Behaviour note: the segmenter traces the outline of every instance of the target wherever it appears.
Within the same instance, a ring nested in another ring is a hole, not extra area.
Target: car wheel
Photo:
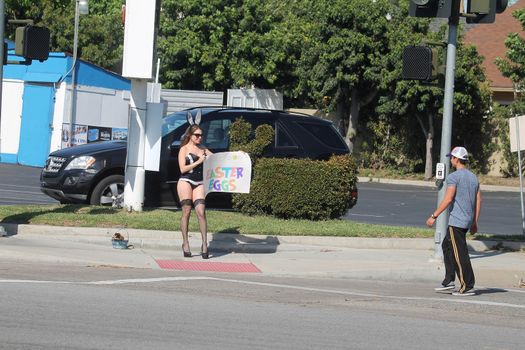
[[[110,206],[117,208],[122,208],[124,199],[124,176],[120,175],[112,175],[102,179],[95,187],[91,195],[90,202],[91,205],[99,205]]]

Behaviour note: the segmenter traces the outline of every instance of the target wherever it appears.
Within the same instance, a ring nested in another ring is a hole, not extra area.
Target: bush
[[[507,106],[496,105],[493,111],[496,126],[494,129],[495,137],[498,137],[500,142],[499,149],[503,156],[505,162],[500,171],[504,177],[515,177],[519,176],[519,164],[517,154],[510,151],[509,118],[516,116],[525,114],[525,99],[521,98],[512,103],[511,105]]]
[[[272,126],[265,124],[258,126],[255,131],[255,137],[251,141],[250,138],[252,129],[251,124],[247,122],[241,117],[234,122],[230,127],[230,151],[243,151],[249,154],[253,164],[257,158],[261,157],[265,149],[273,140],[274,132]]]
[[[328,161],[315,161],[307,159],[259,159],[253,171],[254,177],[252,181],[250,195],[234,196],[234,206],[247,214],[268,214],[283,218],[297,218],[315,220],[322,220],[339,217],[345,214],[348,209],[351,189],[355,186],[357,179],[356,165],[351,156],[334,156]]]
[[[274,130],[270,125],[261,125],[256,128],[254,138],[250,139],[252,132],[251,124],[241,118],[232,123],[230,130],[230,151],[236,151],[241,150],[249,154],[253,165],[252,178],[250,194],[236,194],[232,196],[233,207],[247,214],[266,214],[284,218],[296,218],[316,220],[321,220],[340,217],[345,214],[348,209],[351,197],[351,190],[356,186],[357,178],[357,167],[351,156],[334,156],[327,161],[315,161],[307,159],[283,159],[261,158],[265,148],[273,142]]]

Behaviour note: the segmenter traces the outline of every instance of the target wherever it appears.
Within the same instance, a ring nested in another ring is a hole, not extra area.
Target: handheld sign
[[[250,193],[251,171],[251,161],[249,155],[244,152],[221,152],[209,156],[205,159],[203,171],[204,179],[204,187],[206,195],[211,192]]]

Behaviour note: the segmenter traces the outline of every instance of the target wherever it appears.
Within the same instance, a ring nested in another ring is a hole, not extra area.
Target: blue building
[[[116,74],[79,59],[76,65],[76,90],[72,90],[71,78],[73,59],[70,55],[63,53],[50,53],[49,59],[43,62],[33,61],[31,65],[23,65],[9,64],[4,66],[3,77],[3,88],[0,133],[0,163],[15,163],[31,166],[43,166],[49,153],[64,147],[102,140],[127,138],[127,132],[130,89],[130,81]],[[9,42],[8,60],[21,61],[19,56],[14,55],[13,43]]]

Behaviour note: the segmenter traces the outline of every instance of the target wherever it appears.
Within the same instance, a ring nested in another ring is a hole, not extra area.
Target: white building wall
[[[168,89],[161,89],[161,102],[164,102],[167,106],[167,113],[173,113],[182,110],[195,107],[212,106],[223,106],[223,92],[209,91],[180,90]]]
[[[1,115],[0,138],[0,153],[9,154],[17,154],[19,146],[22,105],[22,99],[24,88],[24,81],[4,79],[2,87],[2,104]]]
[[[74,124],[80,124],[112,128],[128,128],[129,91],[125,91],[84,86],[77,86],[77,93],[76,116],[73,121]],[[21,129],[21,119],[23,104],[24,82],[19,80],[4,79],[2,88],[3,92],[0,131],[0,154],[18,154]],[[62,148],[62,132],[63,124],[69,124],[70,92],[69,85],[63,83],[56,86],[51,139],[49,153]]]
[[[258,108],[273,110],[283,110],[283,95],[274,89],[228,89],[227,94],[227,105],[230,107],[235,107]]]
[[[66,85],[67,84],[63,83],[56,87],[55,94],[55,100],[53,120],[53,129],[51,137],[50,148],[50,152],[56,151],[61,148],[61,140],[62,124],[63,122],[67,123],[67,112],[65,103],[66,97]]]
[[[77,84],[76,103],[74,124],[81,124],[105,127],[128,128],[129,95],[129,91],[125,91],[78,85]],[[69,109],[66,108],[65,123],[68,123],[68,113]],[[70,95],[68,92],[66,99],[66,107],[68,106]]]
[[[70,131],[73,131],[73,145],[87,143],[87,132],[88,128],[96,127],[113,129],[115,135],[124,133],[125,136],[128,125],[128,119],[130,92],[126,90],[118,90],[88,86],[81,85],[77,85],[76,90],[75,102],[72,120],[73,128],[69,128],[72,95],[70,85],[67,85],[63,93],[64,99],[63,107],[57,104],[56,109],[62,114],[54,115],[61,127],[57,131],[56,137],[60,136],[60,143],[59,148],[69,147],[69,137]],[[116,129],[126,129],[121,131]],[[55,148],[57,144],[53,144]]]

